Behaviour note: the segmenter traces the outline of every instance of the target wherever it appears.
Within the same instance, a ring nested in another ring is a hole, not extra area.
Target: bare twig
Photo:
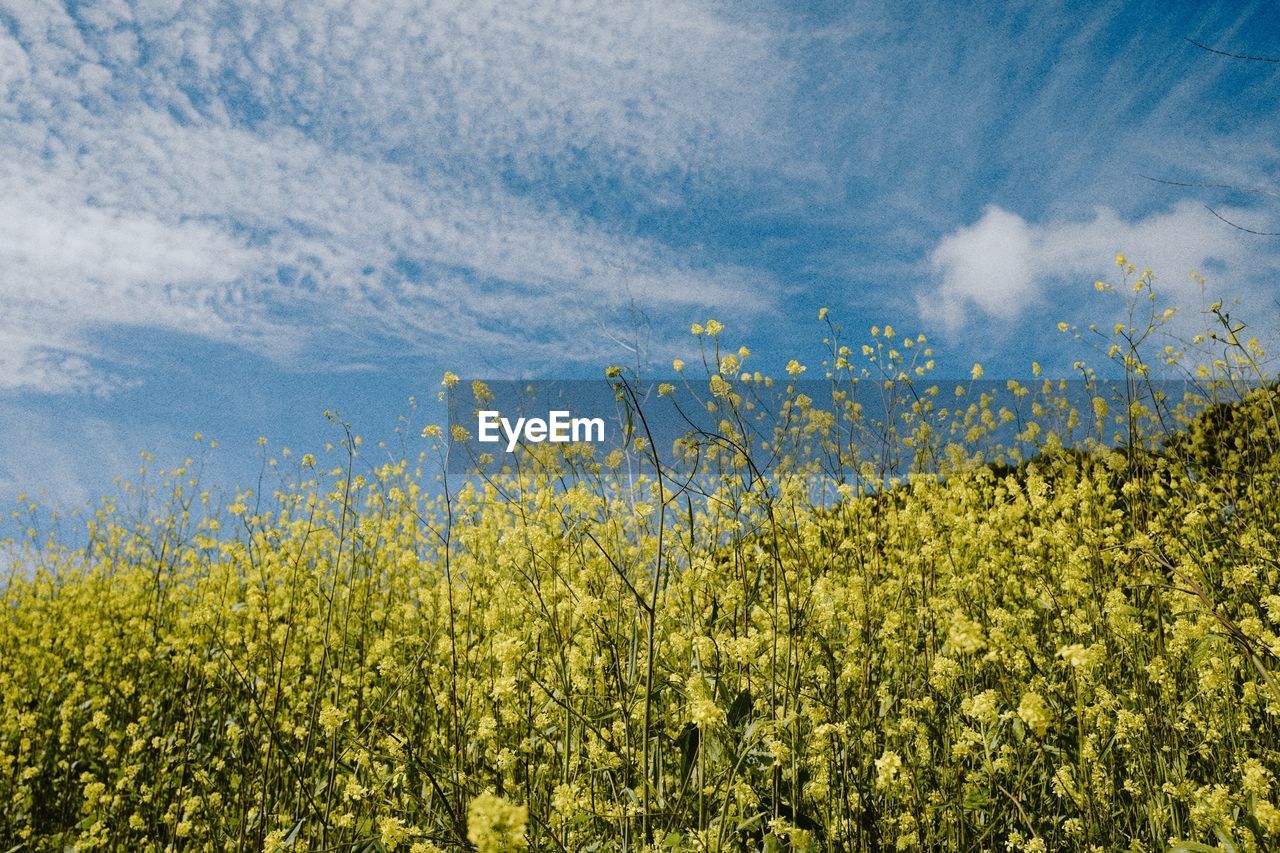
[[[1227,219],[1221,215],[1209,205],[1205,205],[1206,209],[1217,218],[1230,226],[1246,233],[1261,236],[1280,236],[1280,232],[1266,232],[1249,229],[1235,223]]]
[[[1207,52],[1235,59],[1269,63],[1280,63],[1280,57],[1273,57],[1239,54],[1210,47],[1190,38],[1184,38],[1188,43]]]

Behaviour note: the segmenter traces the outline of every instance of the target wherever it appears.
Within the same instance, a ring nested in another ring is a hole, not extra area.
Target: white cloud
[[[144,326],[192,332],[208,337],[230,338],[236,326],[254,321],[230,302],[228,285],[247,273],[257,257],[219,228],[192,221],[164,221],[155,215],[90,204],[77,187],[10,168],[0,172],[0,304],[5,308],[0,324],[0,390],[20,387],[65,390],[98,384],[89,360],[93,353],[84,336],[90,328],[110,326]]]
[[[508,186],[511,173],[564,186],[596,185],[600,175],[658,198],[671,183],[741,167],[769,145],[768,106],[781,71],[765,36],[693,2],[640,8],[610,3],[271,3],[224,6],[146,2],[15,8],[9,33],[0,33],[0,161],[0,355],[0,387],[60,391],[107,384],[114,355],[95,344],[96,329],[157,327],[245,345],[276,355],[338,361],[383,346],[495,357],[514,344],[526,347],[524,359],[588,358],[607,347],[590,336],[610,307],[633,299],[649,309],[676,310],[728,302],[747,312],[767,304],[769,289],[759,275],[686,257],[650,239],[592,221],[543,196],[538,204]]]
[[[1070,292],[1084,293],[1095,279],[1115,279],[1114,256],[1124,254],[1139,266],[1153,269],[1158,277],[1157,291],[1185,307],[1197,307],[1202,294],[1189,275],[1193,270],[1209,274],[1219,292],[1256,298],[1275,263],[1259,240],[1223,223],[1197,202],[1182,201],[1168,211],[1128,221],[1106,208],[1098,208],[1091,219],[1080,221],[1052,220],[1038,226],[996,206],[988,207],[980,219],[945,236],[931,252],[929,260],[938,279],[937,288],[918,296],[917,305],[922,317],[955,331],[977,315],[1000,320],[1015,319],[1047,295],[1055,305],[1070,307]],[[1224,211],[1233,221],[1250,222],[1254,214],[1241,210]]]
[[[954,328],[962,323],[967,305],[971,304],[989,315],[1007,319],[1017,316],[1034,295],[1036,251],[1034,230],[1018,216],[996,207],[989,207],[980,220],[945,237],[932,252],[930,259],[934,269],[942,274],[942,285],[938,296],[921,302],[922,312]]]

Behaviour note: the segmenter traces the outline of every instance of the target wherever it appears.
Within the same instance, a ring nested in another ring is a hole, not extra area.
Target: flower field
[[[1210,358],[1150,344],[1160,319],[1119,325],[1098,348],[1116,380],[1080,373],[1092,396],[1083,410],[1034,372],[1003,407],[968,383],[934,383],[928,342],[881,328],[855,347],[824,314],[828,358],[806,374],[830,380],[826,400],[786,390],[807,367],[795,361],[776,382],[786,401],[766,433],[753,428],[753,389],[769,384],[715,322],[696,328],[702,375],[676,367],[720,423],[673,448],[649,445],[635,378],[611,370],[622,400],[636,403],[636,430],[625,454],[581,447],[524,453],[501,474],[437,479],[442,429],[414,427],[407,461],[386,461],[347,433],[328,453],[270,460],[260,484],[219,501],[184,467],[101,505],[88,520],[88,545],[70,548],[33,528],[5,590],[0,636],[0,850],[692,850],[1280,850],[1280,404],[1257,348],[1221,310]],[[1163,399],[1150,377],[1184,368],[1200,400]],[[855,386],[893,394],[873,418],[852,401]]]

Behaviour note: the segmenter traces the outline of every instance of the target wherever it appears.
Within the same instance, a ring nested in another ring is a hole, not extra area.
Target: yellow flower
[[[787,373],[793,377],[797,377],[806,370],[806,367],[802,365],[795,359],[791,359],[785,368]]]
[[[1156,839],[1222,833],[1260,850],[1280,849],[1277,781],[1267,749],[1273,702],[1267,681],[1231,643],[1213,643],[1213,614],[1191,595],[1148,596],[1164,572],[1146,559],[1162,537],[1196,581],[1208,566],[1214,602],[1263,653],[1280,650],[1280,605],[1269,524],[1280,460],[1269,448],[1275,420],[1266,386],[1245,393],[1236,416],[1202,430],[1204,405],[1117,404],[1153,447],[1178,428],[1182,461],[1146,478],[1098,427],[1117,417],[1107,387],[1055,380],[1000,383],[1018,402],[1003,407],[975,383],[903,389],[905,377],[933,365],[932,349],[882,328],[855,367],[859,344],[829,336],[811,396],[796,392],[804,365],[792,360],[787,398],[775,407],[745,350],[700,339],[693,366],[713,366],[692,410],[708,433],[650,437],[636,417],[610,446],[529,440],[519,455],[454,453],[449,460],[479,466],[447,477],[432,452],[450,428],[398,421],[432,440],[400,442],[413,457],[379,454],[348,464],[358,441],[342,439],[247,488],[193,482],[197,461],[120,486],[126,499],[91,508],[85,545],[57,544],[41,510],[24,500],[4,511],[20,540],[0,542],[11,618],[0,619],[0,820],[22,849],[132,849],[157,832],[195,849],[252,825],[262,849],[317,850],[325,828],[231,786],[243,760],[270,746],[268,791],[320,780],[332,831],[398,853],[438,853],[448,844],[489,852],[551,846],[567,850],[632,846],[648,808],[657,843],[710,851],[724,835],[709,819],[764,814],[777,767],[807,803],[829,803],[840,791],[842,762],[871,773],[847,805],[871,822],[828,820],[824,839],[806,837],[786,816],[754,823],[800,849],[854,849],[874,832],[887,850],[943,849],[997,827],[1001,851],[1106,848],[1136,825]],[[1226,316],[1203,366],[1217,379],[1272,365]],[[951,796],[974,771],[1051,796],[1024,822],[1007,796],[971,797],[961,810]],[[165,712],[198,697],[209,722],[195,740]],[[181,790],[163,775],[183,755],[199,753]],[[1148,726],[1151,703],[1180,695],[1195,702],[1164,702],[1168,726]],[[453,768],[424,790],[417,768]],[[559,404],[544,398],[518,413],[538,417]],[[1112,367],[1139,373],[1128,348]],[[661,397],[677,393],[670,377],[653,382]],[[31,804],[46,802],[48,821],[30,820]],[[867,405],[885,390],[904,405]],[[435,796],[454,798],[454,814],[438,811]],[[1094,328],[1105,353],[1107,321]],[[1178,809],[1141,810],[1157,799]]]
[[[705,730],[721,724],[725,718],[724,711],[716,705],[714,701],[705,696],[700,696],[691,700],[689,708],[689,720],[700,729]]]
[[[1258,798],[1265,798],[1269,792],[1271,775],[1260,761],[1256,758],[1249,758],[1244,763],[1241,769],[1241,789],[1248,795]]]
[[[347,718],[347,713],[343,710],[337,708],[331,704],[327,704],[319,713],[318,720],[323,730],[328,734],[333,734],[343,723]]]
[[[971,654],[983,649],[987,643],[981,626],[963,616],[956,616],[953,620],[949,631],[948,640],[952,648],[962,654]]]
[[[1254,815],[1265,832],[1270,836],[1280,835],[1280,810],[1269,801],[1261,800],[1254,806]]]
[[[1069,646],[1064,646],[1057,651],[1057,655],[1072,666],[1088,666],[1092,659],[1091,654],[1079,643],[1074,643]]]
[[[983,376],[984,372],[981,364],[975,363],[971,371],[971,379],[976,380]]]
[[[409,836],[409,832],[401,819],[393,816],[383,816],[378,819],[379,836],[383,846],[388,850],[393,850],[400,846]]]
[[[526,828],[528,817],[528,807],[511,803],[491,792],[479,794],[471,803],[467,815],[467,837],[480,853],[504,853],[523,850],[527,847]]]
[[[961,704],[962,712],[985,725],[991,725],[997,722],[999,718],[999,701],[998,694],[993,690],[987,690],[974,696],[965,698]]]
[[[554,813],[563,818],[572,817],[581,806],[578,799],[578,792],[573,785],[562,783],[555,787],[552,798],[552,808]]]
[[[1038,737],[1043,737],[1052,721],[1052,713],[1047,703],[1039,693],[1029,691],[1022,696],[1018,709],[1018,715]]]
[[[903,767],[902,759],[896,752],[886,751],[874,761],[876,770],[875,787],[879,789],[889,788],[898,779]]]
[[[459,383],[460,379],[457,375],[447,370],[444,374],[441,385],[448,389],[452,389]]]

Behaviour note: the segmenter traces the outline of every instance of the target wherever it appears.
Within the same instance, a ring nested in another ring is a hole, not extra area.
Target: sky
[[[740,3],[504,0],[500,2],[215,0],[0,0],[0,502],[25,492],[64,507],[87,504],[137,469],[142,449],[167,465],[200,454],[213,482],[246,482],[258,468],[256,439],[306,452],[339,437],[322,413],[334,409],[360,433],[387,440],[416,397],[419,421],[433,419],[442,372],[489,378],[587,378],[618,361],[667,376],[672,358],[697,355],[689,324],[716,317],[763,371],[778,374],[791,357],[817,362],[824,305],[856,341],[875,323],[929,335],[942,375],[961,376],[980,360],[990,375],[1026,376],[1032,359],[1062,375],[1083,352],[1056,324],[1111,320],[1123,309],[1118,296],[1093,292],[1094,280],[1115,276],[1117,252],[1156,272],[1162,300],[1184,307],[1189,325],[1210,298],[1231,298],[1263,339],[1280,328],[1280,237],[1249,232],[1280,232],[1280,64],[1219,55],[1280,57],[1280,13],[1272,3]]]

